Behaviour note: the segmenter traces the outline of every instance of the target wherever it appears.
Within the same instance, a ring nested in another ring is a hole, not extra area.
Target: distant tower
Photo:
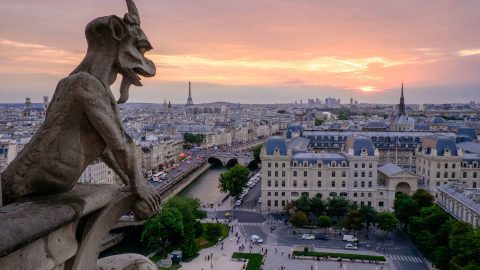
[[[194,106],[194,105],[191,93],[191,82],[189,82],[189,93],[186,106]]]
[[[31,101],[30,97],[26,97],[25,104],[25,109],[27,109],[31,107]]]
[[[48,97],[49,96],[43,96],[43,106],[44,110],[47,110],[49,104]]]
[[[402,115],[406,115],[405,110],[404,92],[403,89],[403,83],[402,81],[401,94],[399,108],[398,116]]]

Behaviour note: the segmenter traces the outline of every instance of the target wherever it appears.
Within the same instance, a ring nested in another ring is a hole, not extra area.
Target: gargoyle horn
[[[129,19],[131,19],[134,24],[140,25],[140,16],[137,8],[133,1],[134,0],[126,0],[128,11],[128,15]]]

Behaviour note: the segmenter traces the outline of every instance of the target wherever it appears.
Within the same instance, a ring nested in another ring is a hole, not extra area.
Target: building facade
[[[105,163],[98,159],[97,159],[85,169],[78,181],[79,183],[102,184],[115,184],[116,175]]]
[[[437,187],[438,195],[437,204],[457,219],[471,224],[474,228],[478,228],[480,224],[480,189],[467,188],[465,184],[460,183],[457,181],[452,181],[447,184]]]

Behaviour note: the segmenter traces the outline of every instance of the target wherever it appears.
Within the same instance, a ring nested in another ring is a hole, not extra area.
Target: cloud
[[[458,55],[463,57],[464,56],[469,56],[480,55],[480,49],[463,49],[465,50],[461,50],[457,51],[457,53]]]
[[[303,84],[304,82],[303,80],[295,79],[291,79],[286,81],[285,80],[284,84]]]

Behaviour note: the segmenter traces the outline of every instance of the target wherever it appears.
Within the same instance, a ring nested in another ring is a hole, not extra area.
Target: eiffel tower
[[[186,107],[194,106],[193,100],[191,94],[191,82],[189,82],[189,93],[186,105]]]

